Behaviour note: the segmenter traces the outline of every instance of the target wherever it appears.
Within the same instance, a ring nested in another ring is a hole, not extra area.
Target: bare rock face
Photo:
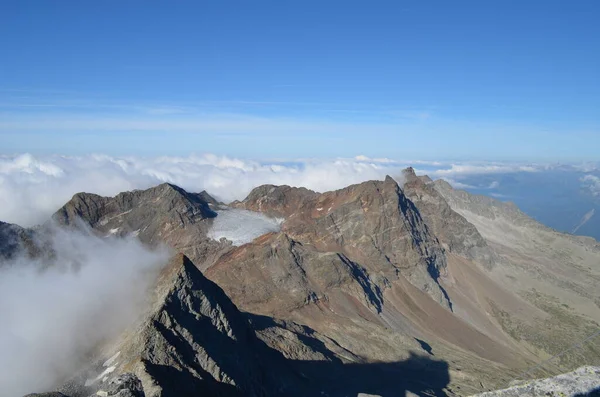
[[[96,392],[96,396],[117,397],[145,397],[145,395],[141,381],[134,374],[126,373],[112,378],[108,383],[106,390],[100,390]]]
[[[282,186],[262,186],[252,191],[246,200],[235,205],[243,208],[261,211],[271,215],[286,217],[281,229],[288,239],[320,253],[338,253],[349,261],[360,265],[372,277],[381,281],[378,288],[383,288],[388,281],[393,281],[401,275],[418,288],[426,292],[436,301],[446,307],[451,305],[438,280],[446,274],[445,252],[435,237],[430,233],[418,210],[392,178],[388,176],[385,181],[370,181],[335,191],[318,194],[307,190]],[[236,253],[230,255],[238,257]]]
[[[205,192],[194,194],[167,183],[148,189],[121,193],[114,197],[104,197],[87,193],[78,193],[64,206],[53,215],[53,220],[64,226],[73,227],[88,226],[100,234],[123,236],[129,235],[138,237],[142,242],[151,245],[165,243],[177,250],[186,254],[200,265],[213,259],[222,250],[227,248],[227,244],[223,244],[207,238],[206,234],[216,213],[213,209],[220,204]]]
[[[285,218],[296,212],[300,208],[310,206],[313,198],[317,197],[320,194],[305,188],[299,188],[287,186],[263,185],[252,190],[248,196],[242,202],[236,201],[230,204],[231,206],[264,213],[270,216]]]
[[[407,197],[415,204],[424,220],[441,243],[448,251],[478,262],[490,268],[499,259],[475,227],[450,207],[445,199],[436,189],[429,177],[417,177],[413,169],[409,168],[403,171],[405,182],[403,189]]]
[[[551,378],[541,379],[522,383],[518,385],[506,389],[482,393],[472,397],[524,397],[547,396],[584,397],[595,397],[600,396],[600,367],[585,366],[568,373],[559,375]]]
[[[134,331],[122,348],[119,369],[132,370],[142,381],[147,396],[191,396],[195,391],[203,391],[209,395],[243,395],[254,396],[263,394],[263,373],[254,352],[254,336],[245,319],[235,306],[218,286],[204,277],[191,261],[183,255],[177,255],[161,273],[155,292],[154,303],[147,318],[139,328]]]
[[[332,252],[320,252],[310,245],[304,245],[283,233],[265,235],[253,243],[245,245],[223,255],[216,264],[207,270],[207,276],[224,287],[229,295],[244,310],[256,313],[286,317],[293,311],[309,304],[342,305],[337,309],[351,312],[362,304],[376,312],[381,311],[382,291],[371,278],[365,268],[351,260],[343,254]],[[333,296],[338,298],[334,303]]]
[[[21,250],[23,244],[27,238],[26,230],[16,225],[3,222],[0,222],[0,256],[4,259],[10,259]]]
[[[30,257],[34,257],[38,256],[48,249],[42,236],[33,229],[26,229],[16,225],[3,222],[0,221],[0,260],[10,260],[19,255],[24,255]]]

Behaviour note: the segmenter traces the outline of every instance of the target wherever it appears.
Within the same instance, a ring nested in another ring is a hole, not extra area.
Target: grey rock
[[[568,373],[549,378],[525,382],[509,388],[501,390],[487,392],[475,395],[472,397],[525,397],[548,396],[576,397],[595,396],[600,395],[600,367],[585,366]]]
[[[53,215],[52,219],[60,225],[74,228],[89,227],[97,233],[104,235],[125,236],[134,236],[147,245],[154,246],[165,243],[179,252],[183,252],[200,266],[208,266],[209,262],[226,250],[230,248],[229,244],[215,241],[207,238],[207,232],[217,214],[214,209],[221,204],[205,192],[197,193],[189,193],[174,185],[165,183],[149,189],[121,193],[114,197],[104,197],[87,193],[79,193]]]
[[[125,373],[111,379],[108,386],[107,391],[107,396],[124,397],[145,397],[141,381],[134,375],[130,373]]]
[[[20,255],[30,258],[39,257],[43,255],[49,257],[53,256],[47,236],[48,231],[40,228],[24,228],[14,224],[5,223],[0,221],[0,261],[9,261],[15,259]]]
[[[281,229],[290,239],[304,245],[309,245],[319,252],[342,254],[354,263],[360,264],[366,271],[382,280],[394,280],[400,274],[441,304],[447,307],[452,306],[438,279],[445,276],[446,262],[443,249],[436,238],[428,229],[418,210],[389,175],[384,181],[369,181],[335,191],[319,194],[306,189],[267,185],[254,189],[244,201],[234,205],[247,209],[263,212],[270,215],[286,217]],[[384,288],[384,282],[378,288]]]
[[[404,181],[403,190],[407,197],[415,204],[426,223],[445,248],[449,251],[476,261],[490,269],[499,259],[498,255],[494,252],[473,224],[469,223],[465,218],[453,210],[442,195],[437,190],[428,176],[417,177],[413,169],[409,168],[403,171]]]

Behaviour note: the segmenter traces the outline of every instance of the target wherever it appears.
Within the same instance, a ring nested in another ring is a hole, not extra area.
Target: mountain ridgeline
[[[402,174],[403,186],[388,176],[382,181],[370,181],[323,193],[295,187],[267,185],[257,187],[243,200],[224,205],[205,192],[194,194],[170,184],[106,197],[80,192],[53,215],[53,222],[65,228],[88,229],[100,236],[136,238],[151,248],[167,244],[176,254],[162,270],[144,316],[119,337],[91,354],[89,366],[79,370],[56,392],[68,396],[110,395],[109,388],[126,383],[134,386],[117,392],[136,394],[140,388],[146,396],[341,396],[365,394],[385,396],[424,395],[469,395],[508,386],[518,375],[597,330],[600,322],[600,246],[594,240],[562,234],[539,224],[511,205],[453,189],[449,184],[417,175],[409,168]],[[211,240],[209,231],[221,211],[233,208],[253,211],[282,220],[279,231],[258,236],[249,243],[237,246],[226,240]],[[31,241],[40,233],[0,223],[0,246],[3,257],[12,258],[23,246],[35,255]],[[592,347],[576,354],[564,354],[533,376],[555,375],[585,364],[600,364],[600,348]]]

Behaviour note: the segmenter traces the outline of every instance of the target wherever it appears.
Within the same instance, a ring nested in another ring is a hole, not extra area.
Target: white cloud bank
[[[49,216],[69,200],[73,194],[84,191],[112,197],[122,191],[147,188],[163,182],[173,183],[191,192],[207,191],[225,202],[244,198],[254,187],[264,184],[302,186],[318,191],[327,191],[371,179],[383,179],[386,174],[397,175],[403,166],[390,160],[372,159],[361,157],[352,159],[312,160],[290,163],[269,162],[263,163],[208,154],[185,157],[164,157],[150,158],[124,157],[120,158],[101,155],[93,155],[81,157],[54,156],[46,157],[35,157],[29,154],[0,157],[0,220],[25,226],[29,226],[46,221]]]
[[[160,267],[167,262],[168,254],[166,250],[151,252],[134,239],[99,238],[91,235],[56,229],[51,245],[57,253],[55,265],[42,269],[48,264],[21,257],[9,263],[0,263],[0,374],[1,396],[21,396],[28,393],[50,390],[75,372],[87,352],[99,343],[117,335],[142,311],[146,291],[154,280]]]
[[[321,192],[341,188],[351,184],[374,179],[383,180],[387,174],[400,179],[401,169],[414,164],[417,174],[427,174],[434,178],[443,178],[458,188],[471,188],[465,178],[474,175],[528,172],[541,172],[547,170],[548,165],[536,164],[435,162],[429,161],[398,161],[387,158],[372,158],[362,155],[351,158],[342,158],[325,160],[305,159],[290,162],[280,161],[263,162],[206,154],[183,157],[113,157],[104,155],[35,157],[29,154],[0,156],[0,220],[25,226],[31,226],[45,221],[77,192],[86,192],[109,196],[113,196],[123,191],[148,188],[164,182],[173,183],[191,192],[207,191],[212,195],[225,202],[243,199],[254,187],[264,184],[300,186]]]
[[[239,209],[227,209],[217,211],[218,215],[214,220],[211,229],[209,230],[208,237],[217,240],[225,238],[237,246],[245,244],[266,233],[279,231],[282,219],[270,218],[260,213]]]

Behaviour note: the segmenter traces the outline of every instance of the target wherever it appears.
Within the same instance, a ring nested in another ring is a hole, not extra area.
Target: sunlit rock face
[[[600,395],[600,367],[584,366],[574,371],[549,378],[525,382],[519,382],[520,384],[506,389],[482,393],[472,397],[525,397],[548,396],[583,397],[594,397]]]

